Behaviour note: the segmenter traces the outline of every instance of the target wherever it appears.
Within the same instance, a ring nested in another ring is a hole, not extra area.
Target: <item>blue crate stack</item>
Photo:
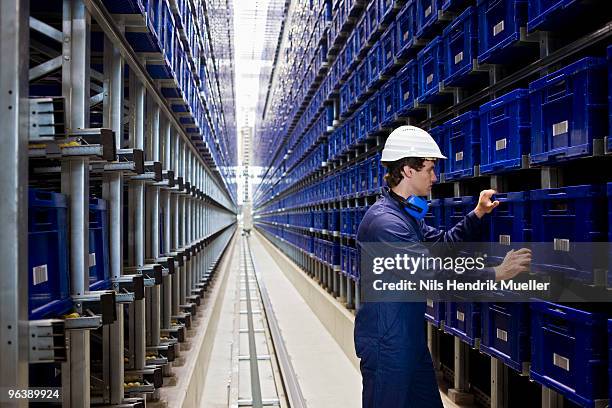
[[[500,263],[508,250],[520,243],[540,243],[543,249],[534,259],[531,273],[539,277],[567,278],[572,284],[594,285],[594,259],[570,260],[565,254],[581,243],[612,241],[612,187],[609,172],[612,149],[612,47],[607,36],[586,47],[583,35],[567,29],[567,17],[593,11],[593,2],[561,0],[377,0],[358,2],[345,0],[324,2],[330,24],[326,35],[329,68],[307,73],[311,57],[296,46],[291,48],[287,60],[298,66],[286,80],[290,84],[300,77],[300,90],[272,107],[269,140],[289,140],[292,154],[269,154],[262,163],[272,169],[280,169],[284,163],[294,162],[294,180],[283,187],[278,181],[280,170],[265,177],[254,197],[260,216],[259,226],[273,242],[287,232],[271,231],[266,223],[273,214],[299,208],[311,211],[315,203],[328,214],[326,233],[305,234],[329,243],[319,247],[334,248],[335,262],[323,262],[341,273],[342,292],[333,294],[349,308],[358,308],[355,297],[361,273],[356,235],[366,210],[375,202],[383,186],[386,170],[379,158],[387,136],[396,126],[409,124],[428,129],[448,159],[435,163],[440,187],[434,186],[425,223],[441,229],[450,229],[476,206],[479,191],[495,182],[499,206],[482,221],[482,228],[474,239],[490,252],[490,262]],[[580,406],[594,406],[595,402],[607,398],[611,385],[605,381],[608,368],[605,323],[610,314],[591,311],[591,304],[508,303],[503,300],[487,302],[441,302],[429,299],[426,304],[425,321],[509,366],[515,375],[525,375]],[[305,150],[315,146],[307,137],[317,112],[325,106],[328,126],[326,133],[328,166],[297,173],[303,155],[291,146],[303,139]],[[308,32],[307,16],[324,12],[304,4],[303,26],[291,29],[318,42],[317,34]],[[547,185],[545,169],[567,175]],[[594,32],[602,27],[580,18],[584,31]],[[319,276],[319,282],[331,293],[335,287]],[[317,202],[310,197],[320,189],[325,199]],[[316,268],[306,262],[304,268],[314,277]],[[597,284],[612,288],[612,274],[607,274],[607,282]],[[547,40],[563,39],[546,51]],[[292,256],[301,266],[307,254]],[[288,253],[295,248],[277,245]],[[284,86],[287,92],[298,84]]]
[[[36,189],[29,189],[28,232],[28,244],[29,318],[33,320],[45,318],[60,317],[72,308],[72,300],[70,296],[69,264],[68,251],[68,204],[67,197],[63,194]]]

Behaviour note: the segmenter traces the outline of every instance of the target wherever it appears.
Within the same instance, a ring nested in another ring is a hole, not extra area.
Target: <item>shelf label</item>
[[[507,342],[507,332],[504,330],[497,328],[496,333],[497,331],[497,338],[505,342]]]
[[[411,92],[407,91],[405,93],[404,91],[403,98],[405,102],[409,97],[410,95],[410,93]]]
[[[570,370],[570,360],[567,358],[559,355],[555,353],[553,353],[553,364],[556,366],[568,371]]]
[[[553,242],[554,250],[566,252],[570,252],[570,241],[571,240],[567,239],[554,238]]]
[[[433,300],[429,299],[426,300],[427,306],[428,307],[433,308]]]
[[[496,151],[506,149],[507,145],[507,140],[508,139],[504,138],[496,141]]]
[[[463,322],[464,322],[465,318],[465,316],[463,312],[459,311],[458,310],[456,314],[457,316],[457,320]]]
[[[455,161],[462,161],[463,159],[463,151],[462,151],[455,153]]]
[[[454,59],[454,63],[457,64],[462,61],[464,56],[463,51],[462,51],[455,55]]]
[[[493,27],[493,36],[497,36],[500,33],[504,31],[504,20],[502,20]]]
[[[41,284],[48,281],[48,271],[47,264],[43,264],[45,265],[40,265],[33,268],[33,285],[36,285]]]
[[[557,136],[560,135],[565,134],[568,132],[569,128],[569,122],[567,120],[553,124],[552,128],[553,136]]]
[[[89,267],[96,266],[96,254],[94,253],[90,253],[89,256]]]
[[[425,17],[428,17],[432,12],[432,8],[431,3],[425,10]]]
[[[431,74],[429,74],[426,79],[426,83],[429,84],[433,81],[433,73]]]
[[[511,239],[510,235],[499,235],[499,243],[503,245],[510,245],[511,241]]]
[[[403,40],[406,41],[407,41],[409,33],[410,32],[405,32],[403,35]]]

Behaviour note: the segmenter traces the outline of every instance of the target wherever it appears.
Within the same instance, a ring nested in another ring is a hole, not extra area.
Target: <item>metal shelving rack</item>
[[[63,406],[80,407],[95,405],[142,407],[146,399],[155,399],[166,375],[172,372],[172,361],[180,354],[180,347],[222,255],[235,230],[236,200],[225,179],[202,145],[190,138],[160,91],[161,82],[152,79],[146,70],[147,56],[133,52],[123,33],[128,20],[108,13],[100,0],[63,0],[61,10],[55,10],[62,20],[46,22],[30,16],[28,0],[2,1],[0,42],[4,57],[0,85],[2,92],[1,121],[6,134],[0,154],[1,171],[0,186],[4,198],[0,204],[3,269],[1,283],[1,388],[28,388],[28,374],[36,363],[61,362]],[[28,163],[30,180],[59,179],[62,192],[69,197],[70,277],[71,296],[79,317],[28,321],[27,222]],[[89,195],[94,186],[100,188],[102,198],[108,202],[109,263],[112,283],[111,290],[89,291]],[[55,98],[56,113],[65,109],[65,134],[34,139],[27,81],[51,76],[61,81],[62,98]],[[93,69],[89,39],[93,25],[104,35],[103,74]],[[28,71],[28,46],[50,58]],[[90,110],[102,104],[102,128],[89,129]],[[101,367],[92,368],[93,346],[101,348]],[[30,31],[54,43],[48,47],[29,39]],[[65,347],[53,348],[51,334],[64,337]],[[126,115],[126,85],[130,94]],[[12,405],[26,406],[23,400]],[[224,109],[233,110],[232,102]],[[125,387],[127,381],[137,385]]]

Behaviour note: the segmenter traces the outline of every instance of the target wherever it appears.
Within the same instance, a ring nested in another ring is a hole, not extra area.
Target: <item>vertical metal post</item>
[[[21,389],[28,387],[28,276],[27,219],[28,199],[26,186],[28,182],[27,153],[27,146],[29,135],[29,114],[27,81],[28,77],[29,12],[28,8],[29,2],[24,0],[9,0],[0,2],[0,54],[3,58],[3,62],[0,66],[0,121],[2,125],[3,141],[0,150],[0,193],[3,198],[0,202],[0,217],[2,224],[0,231],[0,258],[4,264],[0,271],[0,293],[2,293],[2,305],[0,312],[0,388]],[[27,400],[20,400],[9,403],[5,401],[7,407],[27,407]]]
[[[564,404],[563,396],[553,390],[549,388],[542,386],[542,391],[541,408],[563,408]]]
[[[90,17],[81,0],[63,0],[63,36],[62,93],[66,101],[66,117],[70,130],[88,127],[89,117],[89,63],[89,39]],[[74,296],[84,294],[88,288],[89,256],[88,234],[89,222],[89,158],[75,158],[61,162],[62,192],[69,195],[70,205],[69,214],[71,291]],[[64,399],[64,405],[72,407],[86,407],[90,405],[90,340],[88,330],[71,331],[68,337],[69,354],[62,368],[62,380]]]
[[[491,408],[504,408],[508,407],[508,375],[507,366],[501,361],[491,356]]]
[[[147,201],[147,223],[149,227],[147,233],[148,247],[148,255],[152,262],[156,263],[159,257],[159,188],[155,186],[149,186],[147,189],[148,200]],[[149,318],[146,320],[150,323],[149,334],[149,345],[159,345],[160,339],[160,286],[157,285],[151,288],[147,298],[148,302]],[[160,110],[158,105],[152,100],[150,100],[150,114],[149,121],[150,127],[148,143],[150,159],[155,162],[159,161],[160,157],[159,153],[160,119]]]
[[[143,266],[145,253],[144,242],[144,182],[136,180],[131,180],[128,188],[129,194],[129,231],[130,235],[129,252],[130,263],[134,266]],[[130,71],[129,85],[130,89],[130,138],[133,144],[132,148],[144,150],[145,89],[139,79]],[[145,299],[133,301],[130,307],[130,321],[133,350],[131,352],[134,358],[134,369],[145,369],[146,336],[145,319]]]
[[[123,70],[124,63],[121,55],[106,36],[104,46],[104,89],[103,120],[104,126],[112,129],[115,133],[115,143],[117,147],[121,146],[123,134],[123,101],[124,97]],[[117,303],[116,318],[115,322],[103,328],[103,342],[108,345],[109,356],[104,359],[105,369],[104,367],[105,382],[111,386],[105,391],[105,395],[108,391],[108,401],[112,404],[120,404],[124,396],[124,327],[123,305]],[[123,178],[121,172],[113,172],[103,174],[103,198],[107,201],[109,216],[109,232],[110,272],[113,279],[119,278],[122,274],[122,229],[123,221],[122,214]]]

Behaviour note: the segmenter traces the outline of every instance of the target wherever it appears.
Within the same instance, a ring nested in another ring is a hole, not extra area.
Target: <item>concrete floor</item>
[[[250,240],[255,266],[264,282],[289,356],[308,407],[320,408],[361,407],[361,377],[359,371],[321,321],[326,316],[317,316],[275,261],[276,258],[284,256],[275,250],[263,245],[263,238],[258,234],[252,234]],[[237,322],[237,304],[240,294],[238,288],[239,258],[235,255],[240,252],[238,246],[232,259],[218,327],[216,333],[204,385],[203,398],[199,407],[214,408],[228,407],[228,403],[231,399],[231,384],[233,366],[232,353],[236,353],[235,347]],[[441,393],[445,408],[457,407],[445,394]],[[236,240],[236,246],[240,245],[240,240]]]

